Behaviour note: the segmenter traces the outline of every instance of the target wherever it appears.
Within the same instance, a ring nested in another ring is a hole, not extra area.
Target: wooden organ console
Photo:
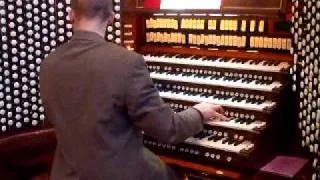
[[[288,179],[319,179],[319,94],[318,82],[319,60],[318,48],[319,38],[319,0],[310,0],[302,2],[296,0],[288,1],[283,0],[263,1],[224,0],[219,10],[200,9],[178,10],[171,9],[147,8],[150,4],[151,0],[114,0],[115,21],[106,28],[106,40],[118,44],[142,54],[150,71],[150,75],[164,100],[177,112],[181,111],[198,102],[204,101],[222,105],[231,121],[225,122],[213,122],[206,124],[203,131],[180,144],[163,144],[145,135],[144,145],[158,154],[166,163],[183,169],[191,179],[280,179],[285,177],[260,171],[260,168],[278,155],[307,157],[313,160],[293,177]],[[46,123],[38,85],[38,76],[41,62],[49,53],[72,37],[72,26],[67,15],[70,8],[70,0],[0,0],[0,32],[1,36],[0,61],[0,179],[32,179],[30,172],[40,166],[49,171],[55,143],[54,130]],[[300,144],[308,151],[306,155],[300,152],[296,144]],[[292,89],[297,92],[297,96],[292,95]]]
[[[305,156],[298,146],[300,139],[309,138],[303,141],[303,146],[307,146],[311,152],[318,154],[318,140],[319,122],[311,127],[310,120],[308,130],[299,131],[297,126],[306,128],[306,122],[298,123],[295,111],[298,102],[291,89],[292,80],[289,73],[294,62],[293,61],[294,41],[290,32],[291,23],[290,18],[292,2],[278,1],[259,2],[255,1],[224,1],[220,10],[194,9],[182,10],[151,8],[147,7],[151,1],[145,0],[144,4],[138,1],[125,1],[123,11],[123,45],[130,50],[134,50],[143,55],[151,76],[163,99],[177,112],[181,111],[199,102],[209,102],[223,106],[230,121],[226,122],[211,122],[206,124],[203,131],[179,144],[166,144],[144,135],[144,145],[163,158],[165,162],[197,172],[195,176],[200,179],[228,178],[233,179],[280,179],[284,177],[270,175],[266,177],[257,175],[264,165],[279,156]],[[293,179],[320,179],[315,172],[311,177],[298,174]],[[312,167],[317,168],[317,160],[313,160]]]

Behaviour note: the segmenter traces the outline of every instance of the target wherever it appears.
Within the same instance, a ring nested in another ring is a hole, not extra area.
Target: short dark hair
[[[104,20],[111,16],[113,12],[113,1],[111,0],[72,0],[71,2],[71,6],[74,11],[80,16],[87,18],[99,18],[102,20]]]

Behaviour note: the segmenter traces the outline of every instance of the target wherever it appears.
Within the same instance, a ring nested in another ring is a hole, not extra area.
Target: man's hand
[[[221,121],[226,121],[229,119],[225,116],[224,115],[224,111],[222,107],[221,106],[203,102],[203,103],[196,104],[195,106],[192,106],[196,109],[201,112],[202,115],[204,119],[204,122],[209,121],[211,121],[219,119]]]

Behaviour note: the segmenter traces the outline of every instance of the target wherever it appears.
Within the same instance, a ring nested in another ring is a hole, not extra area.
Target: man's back
[[[129,179],[170,179],[173,175],[159,159],[143,147],[140,128],[158,139],[172,142],[179,141],[199,131],[202,127],[201,116],[194,110],[190,110],[177,116],[163,103],[146,72],[141,56],[127,51],[120,47],[106,42],[98,34],[82,31],[84,32],[76,32],[72,40],[58,49],[45,60],[41,67],[40,82],[41,96],[45,106],[48,119],[55,126],[58,144],[51,177],[53,180],[78,179],[103,180],[108,179],[116,180]],[[164,118],[170,119],[163,124]]]

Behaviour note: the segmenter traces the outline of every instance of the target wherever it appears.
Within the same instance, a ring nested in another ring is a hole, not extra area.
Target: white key
[[[270,85],[266,85],[256,84],[256,81],[255,81],[248,83],[243,83],[241,79],[235,82],[233,81],[223,80],[223,78],[218,79],[218,80],[214,79],[210,79],[210,77],[206,78],[202,78],[191,76],[182,76],[182,74],[175,75],[171,75],[163,73],[162,74],[155,72],[151,72],[150,74],[151,78],[159,80],[166,80],[184,82],[198,84],[210,85],[217,86],[222,86],[234,88],[248,89],[255,90],[270,92],[271,92],[276,88],[281,88],[282,84],[279,82],[274,82]]]
[[[211,148],[224,151],[231,152],[239,154],[242,152],[240,151],[247,151],[253,148],[255,146],[249,141],[245,141],[236,146],[234,144],[222,143],[226,138],[222,138],[221,140],[215,142],[213,141],[209,141],[208,138],[210,137],[206,137],[202,139],[201,140],[193,137],[190,137],[186,139],[185,142],[186,143],[190,144],[204,147],[209,148]]]
[[[198,103],[203,102],[211,103],[223,106],[231,107],[235,108],[239,108],[248,110],[263,111],[267,108],[268,109],[272,109],[277,104],[274,102],[270,101],[266,101],[259,105],[255,104],[246,103],[245,99],[239,102],[235,102],[231,101],[231,98],[226,100],[215,99],[211,96],[207,98],[205,97],[200,97],[200,95],[192,96],[184,95],[183,92],[177,94],[170,92],[172,91],[165,92],[161,92],[160,90],[160,96],[164,98],[172,99],[176,100],[189,101]]]
[[[236,119],[233,119],[229,121],[210,121],[205,124],[216,126],[229,128],[237,130],[241,130],[251,132],[257,133],[257,129],[262,129],[266,127],[266,122],[260,121],[255,121],[249,124],[244,123],[242,124],[238,122],[236,122]]]
[[[243,64],[239,63],[231,62],[221,62],[217,60],[210,61],[206,60],[202,61],[203,60],[192,60],[189,58],[168,58],[164,56],[158,57],[153,56],[149,55],[145,55],[144,57],[146,62],[159,62],[175,64],[185,64],[197,66],[205,66],[221,68],[226,68],[230,69],[230,68],[234,69],[245,70],[251,70],[267,72],[280,72],[284,69],[287,69],[291,66],[286,62],[282,62],[277,66],[269,66],[263,65],[263,61],[258,64],[249,64],[249,60],[248,62]]]

